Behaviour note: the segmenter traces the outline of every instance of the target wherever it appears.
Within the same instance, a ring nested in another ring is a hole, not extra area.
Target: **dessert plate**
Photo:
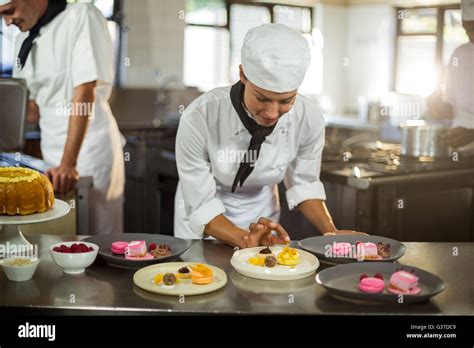
[[[277,280],[282,281],[299,279],[309,277],[316,271],[319,266],[319,260],[312,254],[302,250],[298,250],[300,255],[300,260],[297,266],[286,266],[277,264],[275,267],[270,268],[268,267],[256,266],[249,263],[249,258],[253,257],[261,250],[266,247],[255,247],[235,251],[231,259],[231,264],[238,273],[253,278],[265,280]],[[271,246],[270,249],[276,255],[282,251],[285,246]]]
[[[394,262],[403,256],[406,252],[406,246],[402,243],[393,239],[379,236],[369,235],[337,235],[335,236],[321,236],[304,239],[298,242],[298,246],[303,249],[316,255],[322,262],[330,264],[343,264],[357,262]],[[379,260],[359,260],[355,257],[340,256],[332,257],[332,247],[334,243],[341,243],[346,242],[354,245],[358,241],[365,243],[371,242],[376,244],[379,242],[386,244],[390,244],[390,256]]]
[[[176,296],[189,296],[205,294],[215,291],[225,286],[227,282],[227,277],[224,271],[219,268],[209,265],[205,265],[213,271],[213,280],[210,284],[202,285],[193,284],[190,279],[186,280],[180,279],[179,283],[175,284],[173,287],[169,287],[154,283],[153,278],[159,273],[177,273],[179,269],[183,267],[196,265],[198,263],[182,262],[175,262],[173,263],[165,263],[157,264],[140,269],[134,274],[133,281],[136,286],[144,290],[158,294]]]
[[[406,304],[426,301],[444,290],[444,282],[438,277],[431,273],[415,267],[399,264],[375,262],[375,263],[362,262],[335,266],[324,270],[318,273],[316,277],[316,282],[322,286],[333,296],[340,299],[348,301],[369,304]],[[391,275],[403,266],[404,270],[412,272],[419,278],[417,286],[422,290],[418,295],[399,295],[388,292],[387,288],[389,281]],[[384,277],[385,287],[382,293],[369,293],[363,292],[358,289],[359,279],[360,275],[365,273],[371,276],[378,272]]]
[[[126,233],[124,234],[98,235],[84,239],[83,241],[95,244],[99,246],[99,252],[98,257],[113,266],[129,268],[141,268],[152,264],[173,261],[177,259],[185,252],[189,249],[191,241],[165,235],[132,233]],[[121,241],[129,242],[134,241],[139,241],[141,240],[145,241],[148,247],[151,243],[160,244],[166,244],[170,246],[172,255],[160,258],[147,260],[132,260],[126,259],[124,255],[118,255],[113,253],[111,249],[112,242]]]

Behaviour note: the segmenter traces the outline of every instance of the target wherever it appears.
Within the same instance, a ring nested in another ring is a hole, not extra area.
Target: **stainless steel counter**
[[[170,315],[175,314],[276,314],[357,315],[377,314],[404,315],[474,315],[473,304],[474,276],[474,243],[407,243],[408,252],[399,262],[422,268],[441,277],[446,282],[446,289],[427,303],[413,305],[379,306],[367,306],[348,303],[332,298],[323,288],[316,284],[314,276],[302,280],[283,282],[275,282],[256,280],[239,275],[232,268],[229,261],[234,249],[216,241],[194,241],[190,249],[182,257],[183,261],[208,263],[224,269],[228,276],[228,283],[226,287],[214,293],[181,299],[177,297],[170,297],[149,293],[134,286],[132,278],[135,271],[111,267],[97,261],[80,276],[65,275],[53,262],[48,251],[49,246],[61,241],[79,240],[85,237],[42,235],[27,238],[34,244],[38,244],[41,263],[32,280],[22,283],[9,282],[3,272],[0,272],[0,310],[10,311],[14,307],[26,310],[38,309],[42,313],[67,314],[90,314],[133,313]],[[457,248],[458,257],[453,255],[453,248]]]

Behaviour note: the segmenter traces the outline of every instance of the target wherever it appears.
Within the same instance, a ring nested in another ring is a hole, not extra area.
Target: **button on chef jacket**
[[[90,192],[91,234],[122,233],[121,216],[123,212],[123,195],[125,178],[123,152],[124,140],[120,133],[115,119],[107,102],[111,94],[114,75],[113,54],[112,44],[105,19],[97,8],[91,3],[77,3],[67,5],[66,9],[40,30],[40,35],[36,38],[25,65],[21,70],[15,67],[13,76],[25,79],[30,93],[30,98],[38,104],[40,112],[41,147],[44,160],[51,166],[60,166],[68,131],[70,106],[74,93],[74,88],[89,82],[97,81],[96,100],[88,128],[78,158],[77,170],[81,176],[92,176],[94,187]],[[20,33],[16,38],[15,53],[17,57],[22,43],[29,33]]]
[[[316,103],[302,95],[298,95],[292,109],[280,118],[275,128],[262,145],[259,156],[253,171],[242,186],[237,186],[235,193],[231,192],[234,179],[240,165],[240,157],[250,144],[251,135],[242,123],[232,104],[230,97],[230,87],[223,87],[207,92],[197,99],[186,109],[181,118],[176,140],[176,157],[179,176],[179,182],[175,199],[174,235],[178,237],[193,239],[205,238],[204,227],[218,215],[223,214],[238,227],[248,229],[249,225],[262,217],[278,220],[280,210],[277,186],[284,179],[288,204],[292,209],[302,202],[311,199],[325,200],[325,190],[319,178],[322,152],[324,145],[324,117]]]

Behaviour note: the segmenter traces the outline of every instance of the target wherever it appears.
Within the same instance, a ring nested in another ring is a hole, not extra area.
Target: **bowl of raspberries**
[[[98,254],[99,248],[96,244],[85,242],[61,242],[50,247],[50,253],[53,260],[59,267],[63,268],[64,273],[71,274],[79,274],[84,272],[86,268],[93,264]]]

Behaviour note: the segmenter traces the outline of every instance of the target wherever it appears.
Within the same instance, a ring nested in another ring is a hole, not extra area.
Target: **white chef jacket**
[[[468,42],[455,50],[451,58],[447,72],[446,93],[446,101],[453,106],[454,116],[453,127],[462,127],[471,129],[474,128],[474,43]]]
[[[253,171],[242,186],[238,186],[235,192],[231,192],[233,181],[240,165],[240,155],[249,147],[251,135],[242,123],[232,104],[230,97],[230,87],[213,89],[197,99],[186,109],[181,118],[176,140],[176,159],[180,179],[175,198],[175,236],[183,238],[198,239],[205,237],[204,232],[205,225],[218,215],[223,214],[238,227],[248,229],[250,223],[255,222],[261,217],[265,217],[278,220],[280,211],[277,184],[284,180],[289,208],[294,208],[306,199],[326,199],[323,185],[319,179],[324,141],[325,123],[323,115],[316,103],[299,94],[292,109],[280,118],[275,128],[262,145],[259,158]]]
[[[107,102],[111,94],[114,75],[112,44],[105,19],[97,8],[92,3],[76,3],[67,5],[66,9],[40,30],[40,34],[36,39],[25,65],[21,71],[15,66],[14,77],[26,79],[30,94],[30,98],[38,104],[40,113],[41,147],[44,160],[50,165],[59,166],[66,142],[69,122],[69,113],[74,92],[74,88],[88,82],[97,81],[96,94],[96,101],[91,110],[92,116],[79,154],[77,168],[80,176],[93,176],[94,187],[91,193],[91,217],[92,227],[91,234],[122,232],[123,196],[125,178],[123,152],[123,139]],[[17,56],[22,43],[29,33],[20,33],[16,38],[15,56]]]

